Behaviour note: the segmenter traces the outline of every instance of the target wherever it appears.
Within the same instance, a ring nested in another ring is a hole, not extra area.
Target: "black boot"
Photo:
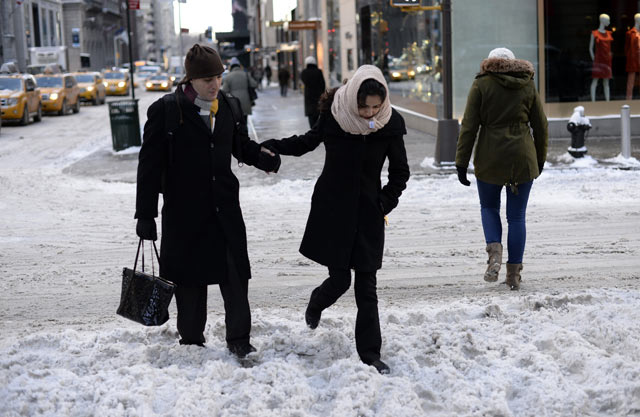
[[[390,370],[389,366],[380,360],[377,360],[368,365],[375,367],[378,372],[383,375],[389,374]]]
[[[314,329],[318,327],[320,319],[321,319],[321,312],[316,313],[313,309],[308,306],[305,312],[305,319],[306,323],[309,328]]]
[[[238,358],[243,358],[252,352],[256,352],[256,348],[248,342],[238,342],[236,343],[227,343],[228,350]]]

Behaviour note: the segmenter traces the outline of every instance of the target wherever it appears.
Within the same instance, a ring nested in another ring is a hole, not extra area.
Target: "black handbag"
[[[255,101],[258,97],[257,93],[255,88],[250,85],[249,77],[248,73],[246,73],[247,83],[248,92],[249,96],[252,106],[255,105]]]
[[[152,256],[152,274],[150,275],[144,272],[144,241],[140,239],[133,269],[123,268],[121,297],[119,306],[116,313],[121,316],[147,326],[158,326],[164,324],[169,318],[168,308],[175,290],[176,284],[155,275]],[[142,247],[142,271],[136,271],[137,262]],[[153,242],[156,258],[160,261],[155,243]]]

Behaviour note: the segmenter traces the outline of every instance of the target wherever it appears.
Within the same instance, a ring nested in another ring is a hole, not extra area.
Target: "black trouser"
[[[313,115],[309,115],[308,118],[310,128],[314,128],[313,127],[317,120],[319,116],[319,113],[314,113]]]
[[[368,364],[380,359],[380,352],[382,342],[377,303],[376,284],[376,271],[368,272],[356,271],[354,287],[356,303],[358,310],[356,319],[355,334],[357,351],[362,361]],[[329,268],[329,277],[318,287],[313,290],[309,304],[309,309],[313,312],[320,312],[335,303],[339,297],[347,291],[351,282],[351,270]]]
[[[248,300],[248,280],[242,279],[238,274],[232,256],[228,252],[228,275],[227,280],[219,285],[224,302],[226,331],[226,343],[248,343],[250,339],[251,319],[250,307]],[[181,339],[180,344],[201,344],[205,342],[204,333],[207,317],[207,286],[201,286],[187,287],[178,285],[175,292],[177,309],[177,326]]]
[[[288,85],[280,85],[280,93],[282,97],[286,97],[287,95]]]

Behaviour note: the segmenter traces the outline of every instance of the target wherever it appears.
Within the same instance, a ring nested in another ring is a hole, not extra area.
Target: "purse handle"
[[[140,253],[141,247],[142,249],[142,272],[144,272],[144,240],[141,238],[139,241],[138,247],[134,263],[133,271],[135,272],[137,266],[138,258]],[[155,253],[159,265],[160,267],[160,259],[155,242],[156,241],[152,241],[153,246]],[[152,275],[155,275],[153,259],[153,255],[151,259],[152,265]]]

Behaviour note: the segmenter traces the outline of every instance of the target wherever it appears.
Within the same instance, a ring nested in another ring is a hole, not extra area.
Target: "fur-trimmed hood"
[[[531,81],[535,73],[535,70],[532,63],[526,60],[518,59],[488,58],[483,60],[480,67],[480,71],[477,77],[489,75],[505,87],[513,89],[518,89],[523,87]]]

